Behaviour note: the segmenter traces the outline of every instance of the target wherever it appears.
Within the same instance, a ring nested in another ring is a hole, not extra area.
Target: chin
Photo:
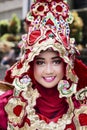
[[[47,85],[44,86],[43,84],[43,87],[48,88],[54,88],[56,85],[51,86]]]

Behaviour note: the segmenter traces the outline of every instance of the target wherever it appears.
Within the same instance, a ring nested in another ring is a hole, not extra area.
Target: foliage
[[[1,36],[7,33],[16,35],[17,34],[20,32],[21,25],[20,20],[17,16],[16,14],[13,14],[11,19],[9,20],[1,20],[0,23],[0,36]]]
[[[20,27],[21,29],[20,25],[20,21],[18,17],[17,18],[16,14],[13,14],[12,18],[9,23],[9,32],[13,34],[16,34],[20,32]]]
[[[5,40],[6,41],[16,41],[14,42],[19,41],[20,41],[21,37],[19,35],[15,35],[7,33],[5,33],[0,39],[1,41]]]
[[[6,33],[8,32],[8,28],[9,24],[8,20],[1,20],[0,23],[0,36],[1,36]]]
[[[70,26],[71,34],[70,32],[70,37],[74,37],[76,40],[77,44],[82,42],[83,38],[83,21],[81,17],[79,17],[78,13],[74,11],[72,13],[74,19],[72,24]]]

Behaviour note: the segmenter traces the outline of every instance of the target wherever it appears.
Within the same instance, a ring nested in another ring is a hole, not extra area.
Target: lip
[[[49,77],[43,77],[43,79],[47,82],[52,82],[55,78],[55,76],[51,76]]]

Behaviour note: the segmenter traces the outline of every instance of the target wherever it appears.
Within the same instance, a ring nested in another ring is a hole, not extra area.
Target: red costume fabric
[[[44,120],[48,123],[52,121],[57,122],[57,120],[61,117],[62,117],[63,114],[67,112],[68,106],[68,105],[65,98],[61,98],[61,100],[58,95],[59,95],[58,91],[57,91],[56,87],[50,89],[50,91],[48,91],[48,89],[41,87],[43,86],[37,85],[36,87],[41,95],[43,96],[38,98],[37,99],[35,109],[37,114],[38,114],[41,120],[43,119]],[[4,109],[5,104],[7,103],[8,99],[13,93],[13,92],[14,91],[10,90],[8,91],[2,95],[0,97],[0,129],[5,130],[7,129],[7,117],[6,113]],[[86,85],[87,87],[87,69],[86,65],[83,64],[80,60],[76,59],[75,62],[75,71],[79,78],[78,90],[85,87]],[[82,126],[87,125],[87,115],[85,114],[81,114],[79,117],[80,122]],[[5,77],[5,81],[7,82],[11,81],[9,82],[11,83],[13,79],[11,79],[9,70],[8,70],[6,75]],[[71,124],[67,125],[65,130],[68,128],[72,128],[72,130],[75,130],[75,127],[73,122],[73,120]],[[75,100],[73,100],[76,107],[79,106],[79,103]]]

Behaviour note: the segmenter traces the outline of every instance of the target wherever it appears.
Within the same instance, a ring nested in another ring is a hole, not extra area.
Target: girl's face
[[[51,88],[56,86],[61,79],[63,79],[64,75],[64,63],[60,57],[58,57],[58,53],[53,51],[43,51],[45,52],[41,52],[40,55],[35,58],[34,63],[34,77],[36,81],[44,87],[47,88]]]

